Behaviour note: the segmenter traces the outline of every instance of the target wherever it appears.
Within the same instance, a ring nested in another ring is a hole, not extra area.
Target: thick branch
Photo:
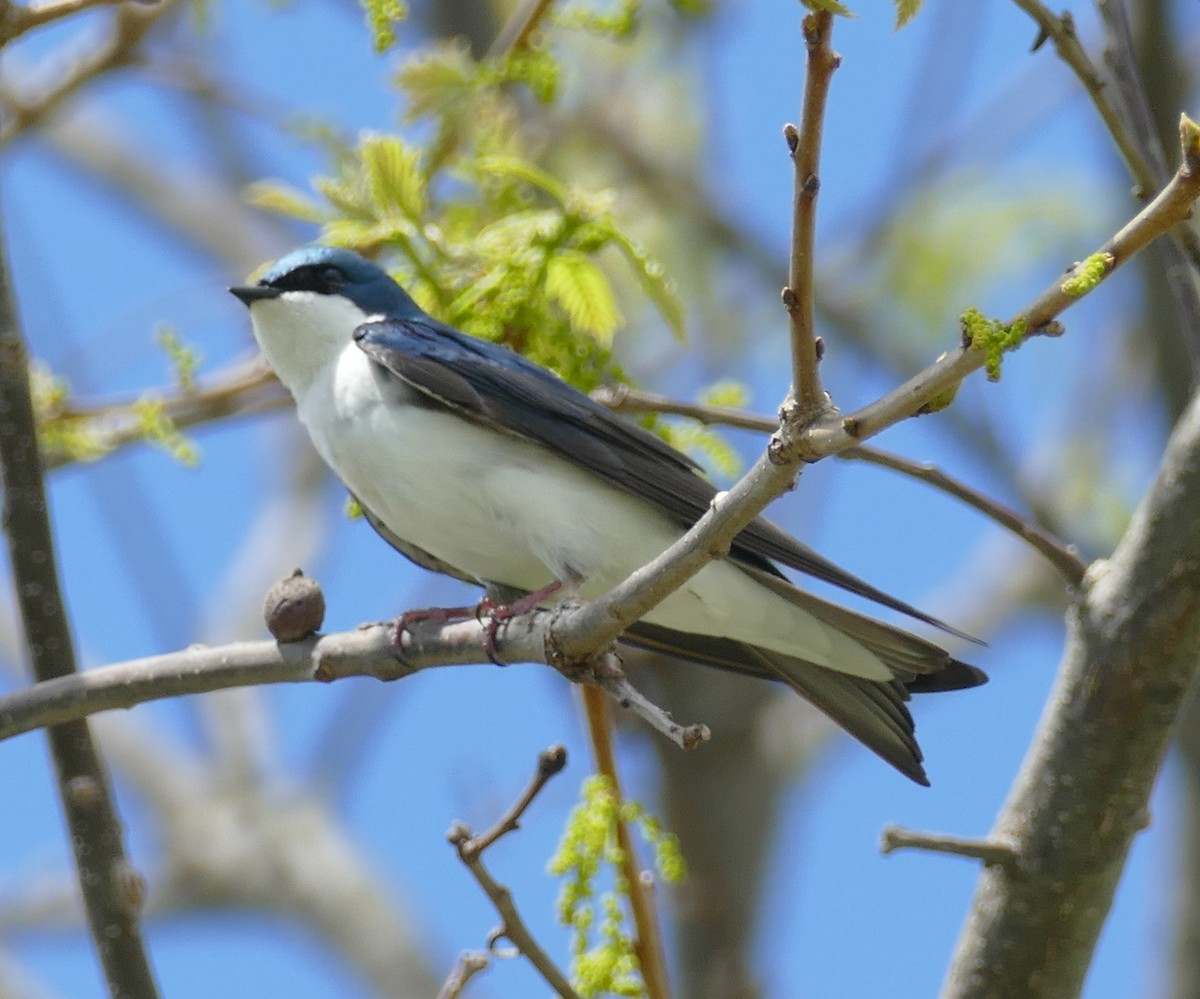
[[[435,666],[474,664],[486,661],[487,624],[473,619],[454,623],[422,622],[406,630],[400,652],[392,646],[393,625],[383,624],[281,644],[272,641],[244,642],[211,648],[193,647],[177,652],[120,663],[44,681],[0,698],[0,739],[97,713],[164,698],[267,683],[329,681],[358,675],[392,681]],[[624,677],[614,656],[605,654],[590,668],[573,663],[563,667],[572,678],[598,686],[683,748],[690,748],[708,737],[703,725],[681,726],[637,692]],[[494,653],[505,662],[546,662],[549,637],[560,610],[519,615],[502,625],[494,642]]]
[[[1088,588],[1070,618],[1070,638],[1061,670],[1031,751],[989,839],[1011,843],[1020,857],[1020,875],[998,866],[984,872],[942,995],[956,999],[1028,993],[1029,983],[1037,981],[1039,995],[1078,995],[1134,836],[1147,824],[1149,797],[1168,746],[1179,708],[1200,667],[1200,399],[1197,395],[1173,432],[1156,480],[1110,560],[1091,571]]]
[[[70,682],[77,679],[73,641],[63,605],[28,378],[28,358],[0,245],[0,460],[3,483],[3,520],[29,661],[34,677],[43,682]],[[51,728],[48,737],[90,927],[112,997],[152,999],[157,992],[137,921],[144,890],[140,877],[125,857],[121,832],[102,765],[85,721],[76,720]]]

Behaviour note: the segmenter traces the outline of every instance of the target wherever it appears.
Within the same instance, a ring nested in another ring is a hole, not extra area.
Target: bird
[[[428,315],[382,267],[347,248],[309,243],[271,264],[255,283],[228,289],[249,308],[252,332],[268,365],[294,398],[297,414],[317,451],[357,501],[368,521],[393,548],[422,567],[503,592],[595,599],[668,548],[708,510],[717,492],[694,461],[653,433],[626,420],[550,371],[504,346],[473,337]],[[761,516],[740,532],[724,558],[714,560],[622,634],[622,641],[694,663],[783,682],[908,778],[929,785],[908,702],[911,693],[973,688],[987,676],[928,640],[807,592],[789,581],[780,566],[794,569],[954,634],[956,630],[842,569]]]

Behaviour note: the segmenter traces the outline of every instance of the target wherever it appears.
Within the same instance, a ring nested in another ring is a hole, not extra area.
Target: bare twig
[[[783,132],[794,164],[794,184],[791,256],[788,285],[783,291],[783,301],[790,319],[792,366],[792,400],[796,417],[802,421],[814,418],[828,406],[821,388],[818,367],[820,358],[814,323],[814,286],[813,281],[816,201],[820,185],[819,163],[826,104],[831,76],[841,61],[830,45],[834,15],[827,12],[814,12],[804,17],[803,28],[808,57],[800,129],[789,123]]]
[[[1073,71],[1084,87],[1115,143],[1135,182],[1135,195],[1144,202],[1165,182],[1167,168],[1156,145],[1149,147],[1135,136],[1112,100],[1105,80],[1081,44],[1075,32],[1074,21],[1069,12],[1058,16],[1040,0],[1014,0],[1039,26],[1039,43],[1047,37],[1053,41],[1058,55]],[[1200,238],[1192,227],[1181,227],[1171,232],[1172,239],[1178,243],[1194,269],[1200,269]],[[1119,85],[1129,75],[1119,71],[1115,75]],[[1100,3],[1101,16],[1112,16],[1105,13],[1105,4]],[[1143,102],[1139,98],[1132,107]]]
[[[234,365],[205,379],[192,390],[178,390],[161,397],[163,412],[177,429],[184,430],[216,420],[280,409],[292,405],[292,399],[260,358]],[[79,423],[106,455],[117,449],[145,440],[145,428],[138,411],[139,400],[123,400],[115,403],[90,406],[69,406],[50,417]],[[70,454],[54,453],[46,461],[47,469],[55,469],[79,460]],[[156,398],[152,393],[141,398]]]
[[[966,857],[982,861],[986,865],[1018,866],[1020,859],[1014,845],[1000,841],[972,839],[940,834],[921,832],[889,824],[882,830],[879,849],[885,855],[900,849],[914,849]]]
[[[623,796],[612,743],[613,722],[608,700],[598,691],[586,687],[583,692],[585,710],[597,771],[608,779],[617,807],[616,832],[621,854],[622,875],[628,887],[628,895],[637,933],[633,943],[641,974],[649,999],[668,999],[670,992],[664,950],[654,900],[641,875],[635,845],[620,811]]]
[[[35,678],[41,682],[78,681],[72,637],[62,600],[30,392],[27,353],[0,244],[0,460],[3,483],[3,521],[30,666]],[[91,931],[112,997],[152,998],[158,993],[137,922],[145,886],[125,856],[121,831],[102,764],[85,721],[74,720],[50,729],[48,737]]]
[[[488,58],[498,59],[508,55],[527,45],[532,34],[553,3],[553,0],[524,0],[501,29],[488,52]]]
[[[1087,566],[1074,549],[1037,524],[930,464],[916,462],[895,454],[864,445],[858,445],[839,452],[836,457],[846,460],[858,460],[890,469],[921,481],[962,501],[1026,541],[1053,565],[1073,585],[1079,585]],[[683,402],[623,386],[594,390],[593,397],[617,411],[658,413],[685,416],[707,425],[723,425],[766,432],[773,432],[778,425],[773,419],[736,409]]]
[[[930,464],[914,462],[894,454],[864,445],[859,445],[840,452],[838,457],[847,460],[857,460],[888,468],[924,482],[958,499],[1007,529],[1026,542],[1055,567],[1073,587],[1081,583],[1088,565],[1072,546],[1066,544],[1035,523],[1021,516],[1010,508],[957,480]]]
[[[1078,270],[1078,264],[1065,278],[1057,280],[1012,320],[1024,322],[1029,337],[1051,327],[1056,317],[1089,292],[1151,242],[1191,216],[1194,201],[1200,194],[1200,128],[1185,116],[1181,120],[1182,163],[1166,187],[1141,212],[1092,255],[1106,262],[1101,281],[1081,288],[1070,284],[1069,280]],[[871,436],[905,418],[922,413],[931,401],[955,390],[965,376],[985,365],[984,351],[967,342],[885,396],[841,420],[806,430],[795,443],[810,459],[831,454]]]
[[[486,953],[475,951],[464,951],[459,957],[437,994],[437,999],[458,999],[472,977],[486,969],[489,963],[489,958]]]
[[[471,872],[500,914],[503,925],[491,935],[489,946],[494,952],[494,944],[501,938],[509,940],[520,953],[530,961],[550,986],[564,999],[580,999],[566,977],[536,941],[516,909],[510,889],[496,882],[482,862],[482,850],[509,829],[516,828],[516,820],[551,777],[565,766],[565,751],[559,746],[539,754],[537,769],[531,783],[513,808],[498,822],[493,831],[474,838],[465,823],[456,822],[447,833],[448,841],[455,846],[458,856]]]
[[[473,837],[461,846],[461,852],[473,857],[479,855],[504,835],[519,828],[520,819],[547,782],[565,768],[567,761],[566,749],[560,743],[538,753],[537,767],[529,784],[521,796],[499,820],[487,832]]]

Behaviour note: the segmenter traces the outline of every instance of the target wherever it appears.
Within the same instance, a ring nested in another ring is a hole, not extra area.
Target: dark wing
[[[608,482],[656,506],[681,525],[690,528],[708,508],[716,492],[693,461],[655,435],[627,421],[547,371],[506,348],[472,337],[429,318],[404,320],[390,319],[364,324],[355,331],[355,340],[369,357],[418,392],[467,418],[530,440]],[[730,550],[732,558],[778,577],[776,561],[966,639],[975,640],[838,567],[763,518],[758,518],[740,533]]]

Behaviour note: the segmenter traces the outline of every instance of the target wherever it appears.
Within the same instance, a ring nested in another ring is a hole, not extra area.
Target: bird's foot
[[[397,618],[395,622],[392,640],[392,645],[397,648],[401,647],[404,632],[412,625],[426,620],[445,621],[476,616],[479,608],[475,606],[460,606],[445,608],[429,608],[413,610],[404,613]]]
[[[507,665],[496,656],[496,641],[499,629],[503,624],[517,616],[530,612],[538,607],[549,597],[559,592],[563,586],[562,580],[554,580],[549,584],[535,591],[529,593],[507,604],[498,605],[485,596],[476,609],[481,618],[484,612],[489,616],[484,645],[485,653],[493,664],[503,666]]]

